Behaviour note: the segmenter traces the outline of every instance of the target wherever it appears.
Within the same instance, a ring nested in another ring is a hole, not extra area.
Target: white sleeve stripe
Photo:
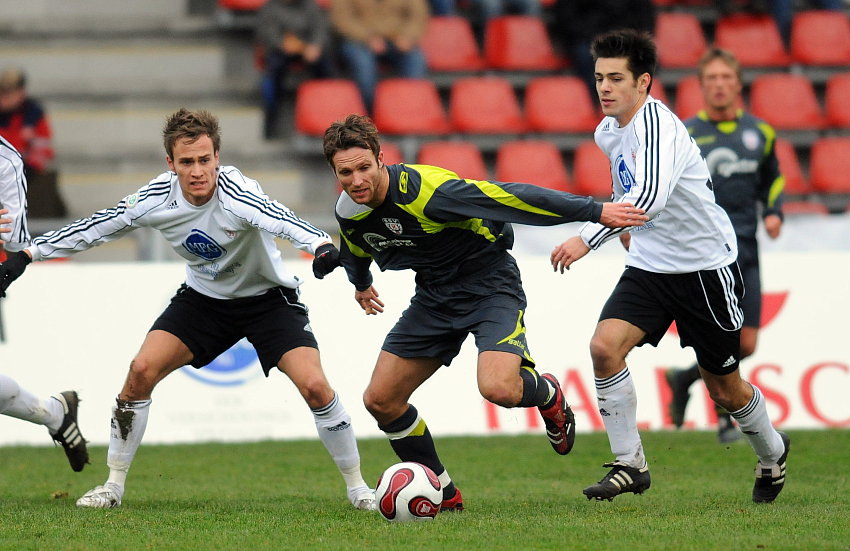
[[[272,218],[289,222],[309,233],[318,236],[325,236],[325,232],[308,223],[278,203],[264,198],[256,194],[241,188],[225,175],[221,175],[223,192],[235,201],[245,204]]]

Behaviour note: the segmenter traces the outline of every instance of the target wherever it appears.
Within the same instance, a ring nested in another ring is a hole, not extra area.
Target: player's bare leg
[[[186,345],[175,336],[164,331],[155,330],[148,333],[139,352],[132,362],[123,388],[112,409],[110,440],[107,457],[107,464],[110,470],[107,482],[91,490],[76,501],[78,507],[111,508],[121,506],[126,478],[131,464],[145,432],[151,401],[151,395],[156,384],[173,371],[191,362],[193,356]]]
[[[376,509],[374,490],[367,485],[362,476],[359,452],[350,417],[343,406],[338,396],[330,386],[321,367],[319,351],[311,347],[298,347],[285,353],[278,364],[278,368],[289,377],[298,389],[313,414],[319,437],[338,468],[346,484],[348,498],[354,507],[361,510],[372,510]]]

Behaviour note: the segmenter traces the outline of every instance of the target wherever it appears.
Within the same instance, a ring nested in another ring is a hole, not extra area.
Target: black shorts
[[[699,366],[714,374],[728,374],[738,369],[740,348],[740,331],[743,319],[740,303],[743,295],[743,285],[737,262],[720,269],[681,274],[654,273],[628,266],[602,310],[600,321],[607,319],[622,319],[642,329],[647,335],[637,346],[649,343],[656,346],[673,321],[677,323],[681,347],[692,346],[695,350]]]
[[[743,326],[749,327],[760,328],[762,299],[758,250],[757,240],[742,239],[738,238],[738,264],[740,268],[743,280],[745,292],[741,305],[744,316]]]
[[[506,255],[507,261],[497,269],[489,269],[448,285],[432,286],[418,285],[410,304],[385,339],[381,349],[404,358],[426,357],[439,359],[443,365],[449,365],[459,352],[466,337],[472,332],[479,351],[505,351],[522,357],[522,365],[535,366],[527,346],[524,316],[527,303],[522,286],[520,272],[513,257]]]
[[[172,334],[182,341],[193,354],[192,367],[200,368],[208,364],[243,338],[247,338],[257,352],[264,373],[267,377],[270,370],[278,364],[283,354],[295,348],[303,346],[318,348],[317,342],[310,327],[307,307],[298,301],[299,290],[282,287],[273,288],[258,296],[233,299],[217,299],[206,296],[183,284],[178,290],[169,305],[154,323],[150,330],[162,330]]]

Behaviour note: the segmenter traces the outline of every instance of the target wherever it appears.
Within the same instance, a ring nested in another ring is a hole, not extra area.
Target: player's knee
[[[590,351],[591,357],[594,367],[608,365],[616,359],[616,354],[613,346],[603,338],[599,337],[598,335],[594,335],[590,342]]]
[[[127,400],[141,399],[144,397],[149,396],[159,378],[159,368],[152,362],[142,356],[137,356],[131,362],[127,379],[122,395],[127,395]]]
[[[333,398],[334,392],[328,383],[324,376],[317,375],[300,382],[298,386],[298,390],[309,407],[314,408],[318,408],[328,404]]]
[[[522,396],[522,388],[514,388],[508,385],[495,382],[479,382],[479,392],[485,399],[497,405],[504,407],[513,407],[518,404]]]
[[[390,396],[378,393],[369,388],[367,388],[363,396],[363,403],[368,412],[377,420],[384,423],[393,420],[402,414],[406,408],[406,403],[400,403]]]

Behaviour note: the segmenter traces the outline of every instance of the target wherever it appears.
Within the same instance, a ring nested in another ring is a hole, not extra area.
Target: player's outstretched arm
[[[646,210],[635,207],[632,203],[607,202],[603,204],[602,214],[600,214],[599,223],[610,228],[617,228],[639,226],[647,222],[650,219],[644,214]]]
[[[373,285],[362,291],[355,291],[354,297],[355,299],[367,315],[375,315],[383,312],[384,303],[378,298],[379,294]]]
[[[560,270],[561,273],[569,269],[570,265],[584,256],[591,250],[578,235],[555,247],[550,256],[550,261],[554,271]]]
[[[15,280],[23,274],[26,268],[32,261],[30,254],[26,250],[22,250],[8,256],[7,260],[0,265],[0,298],[5,297],[5,291],[11,284]]]

